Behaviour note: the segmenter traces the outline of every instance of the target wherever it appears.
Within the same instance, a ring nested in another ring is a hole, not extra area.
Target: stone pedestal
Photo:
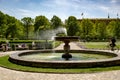
[[[64,41],[65,45],[64,46],[64,55],[63,53],[62,58],[66,59],[64,60],[70,60],[68,59],[73,57],[71,56],[73,55],[69,54],[70,48],[69,42],[71,41]]]
[[[64,60],[69,60],[69,59],[73,57],[71,56],[73,55],[69,54],[70,48],[70,44],[69,46],[70,41],[78,41],[79,39],[79,37],[71,36],[68,36],[64,37],[55,37],[55,40],[58,41],[63,41],[65,43],[64,48],[64,55],[63,53],[62,58],[66,59]]]

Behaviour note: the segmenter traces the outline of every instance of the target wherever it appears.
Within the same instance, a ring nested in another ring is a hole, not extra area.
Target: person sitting
[[[6,45],[6,51],[11,50],[11,47],[9,42],[7,40]]]

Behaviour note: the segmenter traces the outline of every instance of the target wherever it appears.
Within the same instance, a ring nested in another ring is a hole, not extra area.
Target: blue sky
[[[42,15],[46,16],[49,20],[54,16],[52,15],[55,15],[61,18],[62,20],[63,21],[69,17],[70,16],[74,16],[78,19],[80,19],[82,18],[81,13],[85,14],[82,16],[85,18],[107,18],[109,13],[111,19],[112,18],[116,18],[118,13],[118,17],[120,14],[120,0],[0,0],[0,11],[1,11],[12,16],[17,17],[15,18],[20,19],[24,17],[30,17],[35,18],[37,16]]]

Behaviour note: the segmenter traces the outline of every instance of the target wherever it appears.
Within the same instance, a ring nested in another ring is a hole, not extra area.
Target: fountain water
[[[39,40],[44,40],[46,42],[42,43],[37,43],[37,45],[42,47],[43,49],[47,49],[48,40],[52,40],[52,43],[54,41],[54,37],[59,33],[63,33],[63,34],[67,35],[66,28],[62,27],[58,27],[58,28],[51,30],[45,30],[36,32],[35,35],[34,39]]]
[[[53,40],[55,38],[53,37],[57,35],[56,34],[60,33],[64,33],[66,36],[67,34],[66,28],[62,27],[58,27],[58,28],[51,30],[44,30],[36,33],[35,39],[42,40]]]

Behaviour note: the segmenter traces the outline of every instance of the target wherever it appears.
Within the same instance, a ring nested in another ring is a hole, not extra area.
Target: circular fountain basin
[[[73,58],[68,61],[67,61],[63,59],[62,59],[60,55],[62,55],[64,51],[62,50],[58,50],[54,51],[57,53],[52,53],[52,51],[50,50],[34,50],[36,51],[32,50],[34,51],[21,52],[13,54],[10,55],[9,60],[10,61],[17,64],[28,66],[37,67],[41,67],[56,68],[73,68],[88,67],[97,67],[112,66],[118,65],[120,64],[120,60],[117,54],[110,52],[101,51],[85,50],[70,50],[70,54],[74,55],[73,56]],[[82,55],[86,55],[87,53],[88,57],[88,58],[81,57]],[[98,55],[97,59],[96,57],[90,57],[90,55]],[[99,56],[104,56],[106,57],[99,58]],[[37,56],[37,58],[34,58],[34,56]]]

